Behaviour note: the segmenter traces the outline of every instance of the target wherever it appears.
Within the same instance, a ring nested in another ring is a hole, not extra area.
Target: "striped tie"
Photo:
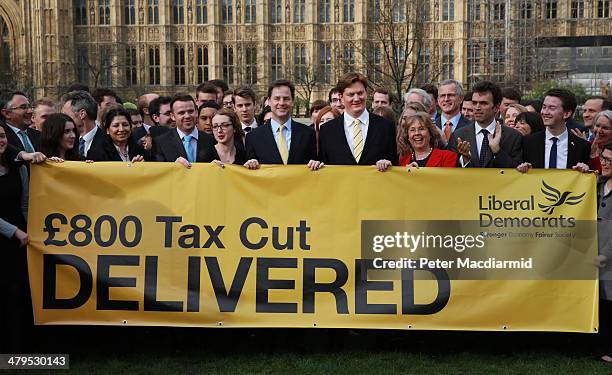
[[[362,155],[363,147],[363,134],[362,129],[360,125],[361,123],[359,119],[355,119],[353,123],[353,154],[358,164]]]
[[[283,162],[283,164],[287,164],[288,160],[288,145],[283,130],[285,129],[285,125],[281,124],[278,130],[278,140],[277,144],[280,155]]]

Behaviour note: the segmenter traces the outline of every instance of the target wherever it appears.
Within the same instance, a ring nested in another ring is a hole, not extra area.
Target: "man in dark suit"
[[[291,119],[295,89],[291,81],[283,80],[273,82],[268,89],[268,95],[273,116],[269,122],[253,130],[247,134],[246,141],[247,162],[245,166],[250,169],[257,169],[260,164],[307,164],[312,169],[318,169],[321,165],[316,160],[316,136],[314,130],[307,126]]]
[[[21,151],[25,151],[30,153],[36,151],[40,145],[40,137],[41,133],[37,130],[29,127],[32,123],[32,107],[27,97],[24,93],[16,91],[11,93],[5,98],[4,105],[2,105],[1,112],[5,120],[2,126],[4,128],[9,144]]]
[[[444,135],[444,142],[448,143],[453,132],[459,129],[472,124],[472,122],[461,114],[461,104],[463,101],[464,95],[464,91],[461,84],[457,81],[449,79],[449,80],[442,81],[438,90],[438,105],[441,110],[441,114],[435,120],[436,126],[442,130]]]
[[[90,149],[103,149],[107,140],[106,132],[96,124],[98,109],[98,105],[90,94],[85,91],[73,91],[64,95],[62,99],[63,103],[62,112],[72,118],[77,128],[80,135],[77,145],[80,155],[86,158]]]
[[[197,122],[197,111],[194,99],[188,94],[176,94],[173,98],[170,104],[172,118],[176,125],[176,129],[168,131],[155,139],[155,160],[162,162],[176,162],[184,165],[185,167],[190,168],[192,162],[209,162],[213,161],[216,154],[214,146],[216,143],[212,136],[198,130],[196,126]]]
[[[500,124],[495,120],[502,98],[501,89],[494,83],[487,81],[480,81],[473,88],[472,102],[474,109],[475,124],[456,130],[452,135],[448,147],[451,151],[458,152],[460,156],[459,161],[460,166],[465,167],[492,168],[515,168],[521,162],[522,156],[521,146],[522,142],[522,135],[514,129]]]
[[[517,168],[524,173],[530,168],[563,169],[571,168],[585,171],[589,170],[590,154],[591,148],[589,142],[569,131],[565,122],[572,116],[576,103],[576,96],[571,92],[564,89],[551,89],[546,93],[541,112],[545,130],[531,135],[524,139],[523,150],[523,163]]]
[[[132,136],[134,140],[142,144],[146,135],[150,134],[153,139],[163,134],[172,128],[174,124],[171,117],[171,110],[170,105],[172,98],[168,96],[162,96],[153,99],[148,105],[148,109],[150,117],[153,123],[152,125],[145,124],[141,127],[134,129]]]
[[[321,127],[319,141],[319,158],[323,163],[341,165],[376,165],[379,170],[383,171],[392,165],[398,164],[395,134],[395,125],[381,117],[371,114],[366,110],[367,90],[367,78],[359,73],[347,73],[338,83],[337,87],[341,95],[341,99],[345,108],[344,114],[335,119],[328,122]]]

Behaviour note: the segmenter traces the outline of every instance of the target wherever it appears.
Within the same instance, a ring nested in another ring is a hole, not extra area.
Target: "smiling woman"
[[[440,150],[438,147],[441,137],[429,115],[424,112],[420,112],[408,116],[400,122],[397,135],[398,153],[400,156],[399,164],[402,166],[419,167],[457,167],[457,154],[446,150]]]
[[[136,162],[150,159],[148,153],[131,137],[132,131],[132,126],[131,117],[128,111],[121,107],[117,107],[109,109],[104,117],[103,125],[108,137],[102,147],[89,149],[88,158],[94,161],[113,161]]]

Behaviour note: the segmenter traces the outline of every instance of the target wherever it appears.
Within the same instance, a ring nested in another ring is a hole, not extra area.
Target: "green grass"
[[[612,366],[594,361],[596,336],[571,334],[441,332],[355,331],[296,330],[292,331],[202,329],[76,327],[45,327],[36,334],[40,352],[70,353],[70,373],[81,374],[309,374],[560,374],[612,374]]]

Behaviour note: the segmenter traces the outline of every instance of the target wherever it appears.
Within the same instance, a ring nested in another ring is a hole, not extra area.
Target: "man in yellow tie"
[[[397,165],[398,159],[395,136],[395,125],[382,117],[370,113],[366,110],[367,90],[367,78],[361,74],[352,72],[345,75],[338,83],[337,87],[341,95],[341,99],[345,108],[344,114],[326,124],[320,131],[319,159],[326,164],[351,165],[375,165],[381,172],[393,165]]]
[[[306,164],[311,169],[315,170],[321,168],[323,164],[317,161],[316,148],[316,137],[313,129],[305,125],[295,121],[291,117],[295,91],[294,85],[289,80],[278,80],[271,84],[267,91],[272,112],[272,121],[251,131],[246,138],[247,161],[244,166],[250,169],[258,169],[260,164]]]

